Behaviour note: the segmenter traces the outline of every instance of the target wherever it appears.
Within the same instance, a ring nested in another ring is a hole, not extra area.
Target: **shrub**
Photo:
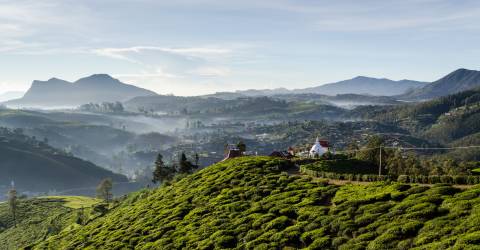
[[[323,237],[318,239],[317,239],[311,243],[308,247],[309,250],[321,250],[330,248],[330,238],[328,237]]]
[[[398,177],[397,181],[401,183],[408,183],[409,181],[409,177],[406,175],[402,175],[398,176]]]
[[[236,239],[234,238],[236,237],[223,235],[219,237],[214,239],[215,245],[216,247],[221,248],[232,248],[236,246]]]
[[[280,230],[288,226],[289,224],[289,218],[286,216],[281,216],[275,219],[274,219],[268,223],[263,227],[265,229],[263,230],[268,230],[275,229]]]

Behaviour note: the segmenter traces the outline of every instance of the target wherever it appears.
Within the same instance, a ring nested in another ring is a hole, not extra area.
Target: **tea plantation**
[[[70,196],[56,197],[51,196],[31,199],[22,199],[18,201],[16,226],[7,202],[0,203],[0,249],[16,249],[28,246],[58,233],[63,230],[76,227],[79,220],[79,212],[82,211],[86,214],[90,212],[92,206],[100,202],[100,200],[84,197]],[[85,208],[83,210],[73,209],[81,207]]]
[[[288,161],[267,157],[242,157],[213,165],[173,183],[151,191],[146,190],[132,195],[105,215],[81,226],[60,233],[36,245],[36,249],[242,249],[292,249],[297,248],[320,249],[479,249],[480,239],[480,185],[464,191],[445,185],[437,185],[430,188],[404,184],[374,183],[370,185],[357,185],[335,186],[300,176],[291,176],[281,171],[290,166]]]

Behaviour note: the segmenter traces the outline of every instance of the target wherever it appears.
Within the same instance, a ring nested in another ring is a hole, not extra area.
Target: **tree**
[[[356,154],[359,149],[359,148],[358,144],[354,141],[351,142],[351,143],[347,145],[346,150],[347,151],[346,155],[350,158],[356,157],[355,156]]]
[[[112,186],[113,188],[112,180],[109,178],[105,178],[107,179],[103,179],[97,187],[96,191],[97,193],[97,197],[105,200],[107,203],[110,202],[113,196],[112,193]]]
[[[184,152],[182,152],[180,157],[179,164],[179,172],[182,173],[189,173],[193,172],[194,168],[194,165],[189,161],[188,160]]]
[[[367,144],[366,144],[364,149],[358,152],[356,157],[361,160],[367,161],[378,166],[380,162],[380,150],[382,150],[382,166],[383,166],[385,162],[386,156],[384,148],[380,149],[383,144],[383,140],[381,137],[377,136],[373,136],[368,139]]]
[[[167,166],[163,161],[163,156],[159,153],[155,162],[155,168],[153,173],[153,177],[152,181],[153,183],[162,182],[172,179],[175,173],[175,169],[172,167]]]
[[[246,152],[246,145],[243,141],[239,141],[237,145],[237,147],[242,155],[244,153]]]
[[[388,174],[397,176],[405,173],[406,168],[402,153],[400,150],[396,150],[393,155],[393,156],[387,159],[386,162],[387,167],[388,171]]]
[[[17,192],[12,183],[12,188],[9,190],[8,195],[8,202],[10,210],[12,214],[14,223],[14,227],[16,227],[16,221],[17,203]]]
[[[199,157],[198,153],[195,153],[195,164],[198,168],[199,164],[198,166],[199,162]]]

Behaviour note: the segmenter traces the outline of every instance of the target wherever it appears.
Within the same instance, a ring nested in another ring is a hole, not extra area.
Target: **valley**
[[[66,103],[27,102],[25,107],[16,107],[24,98],[0,106],[0,189],[4,202],[0,204],[0,241],[12,249],[23,247],[36,249],[133,248],[137,249],[188,248],[212,249],[229,248],[245,249],[264,248],[356,249],[417,248],[463,248],[477,244],[476,228],[469,220],[477,216],[475,211],[469,208],[475,205],[480,177],[479,117],[480,89],[474,88],[462,92],[450,91],[441,97],[423,101],[405,102],[397,96],[371,96],[359,94],[341,94],[333,96],[315,93],[257,92],[237,92],[188,97],[150,94],[127,99],[104,97]],[[89,89],[102,85],[106,78],[114,86],[126,86],[111,77],[96,75],[88,78]],[[309,151],[317,137],[328,143],[328,153],[312,157]],[[13,189],[16,193],[16,219],[9,213]],[[43,85],[37,82],[29,100],[34,100]],[[31,230],[29,235],[16,236],[19,230]],[[239,150],[241,144],[240,158],[230,151]],[[78,85],[63,82],[56,84],[71,86]],[[449,230],[437,231],[441,224]],[[446,227],[445,220],[456,220]],[[59,104],[72,107],[55,107]]]

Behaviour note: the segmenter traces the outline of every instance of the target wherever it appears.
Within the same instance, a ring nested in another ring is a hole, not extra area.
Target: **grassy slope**
[[[17,227],[14,227],[13,218],[6,202],[0,204],[0,249],[16,249],[30,245],[40,240],[46,239],[47,237],[57,233],[69,225],[74,225],[77,215],[73,208],[77,208],[82,207],[87,208],[97,204],[100,200],[86,197],[68,196],[62,197],[46,197],[24,200],[20,200],[17,211]]]
[[[36,246],[37,249],[131,249],[172,249],[176,248],[201,249],[224,248],[269,249],[283,247],[308,247],[312,249],[386,249],[390,248],[405,249],[416,247],[420,249],[439,249],[452,247],[457,249],[474,248],[480,241],[480,187],[475,187],[463,192],[448,186],[423,187],[395,184],[349,185],[338,187],[300,177],[293,177],[275,170],[276,166],[286,165],[285,161],[264,157],[250,157],[234,159],[208,167],[169,186],[163,187],[135,199],[129,199],[108,214],[70,232],[59,234]]]

